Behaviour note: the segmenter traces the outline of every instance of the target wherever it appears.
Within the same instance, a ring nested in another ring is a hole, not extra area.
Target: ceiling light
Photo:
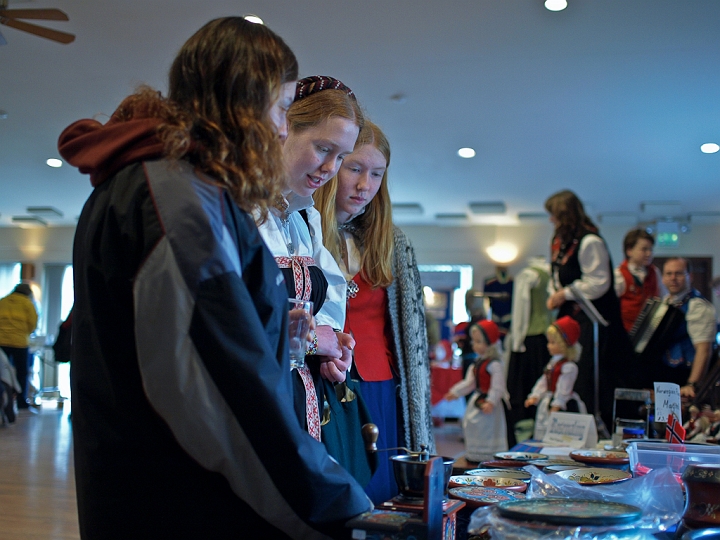
[[[439,213],[434,215],[436,220],[445,221],[451,220],[458,221],[464,221],[468,219],[467,215],[463,213]]]
[[[21,227],[47,227],[47,222],[39,217],[35,216],[24,216],[12,216],[12,222],[17,224]]]
[[[259,17],[255,15],[248,15],[244,16],[244,19],[249,22],[256,24],[260,24],[263,25],[264,21]]]
[[[565,9],[568,5],[566,0],[546,0],[544,4],[546,8],[551,11],[560,11]]]
[[[491,202],[469,202],[469,208],[473,214],[502,214],[506,213],[506,206],[504,202],[500,201],[493,201]]]
[[[61,218],[64,214],[59,210],[54,207],[48,206],[31,206],[26,208],[27,213],[32,215],[37,216],[44,218]]]
[[[49,158],[51,159],[47,159],[46,164],[51,167],[56,168],[57,168],[61,167],[63,163],[62,160],[54,158]]]
[[[518,250],[516,246],[507,242],[496,242],[495,244],[487,248],[486,251],[491,260],[498,264],[508,264],[515,260],[518,254]]]
[[[548,212],[520,212],[517,214],[519,221],[548,221],[549,217]]]
[[[3,120],[8,118],[8,114],[7,111],[0,109],[0,120]]]
[[[458,155],[463,158],[471,158],[475,157],[476,153],[474,149],[467,147],[463,147],[465,148],[460,148],[458,151]]]
[[[718,152],[720,150],[720,146],[718,144],[714,143],[706,143],[700,146],[700,148],[703,153],[710,154]]]
[[[392,206],[392,211],[394,214],[405,215],[419,215],[423,214],[423,209],[421,205],[416,203],[393,203]]]

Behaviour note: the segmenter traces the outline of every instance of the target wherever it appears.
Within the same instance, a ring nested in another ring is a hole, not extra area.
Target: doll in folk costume
[[[545,433],[550,413],[560,411],[586,413],[586,406],[577,393],[573,389],[578,373],[578,367],[576,362],[580,354],[580,346],[578,342],[580,334],[580,326],[578,322],[569,316],[564,316],[550,325],[546,333],[548,341],[548,348],[551,358],[544,371],[537,381],[525,402],[525,407],[537,406],[533,438],[541,441]]]
[[[480,461],[490,458],[493,454],[508,450],[506,417],[505,410],[509,401],[509,395],[506,388],[504,368],[500,359],[499,342],[500,333],[497,324],[488,320],[483,320],[470,327],[469,333],[473,350],[477,356],[475,363],[467,370],[465,378],[453,386],[445,396],[445,400],[453,400],[471,393],[463,419],[463,427],[466,450],[466,458],[470,461]]]

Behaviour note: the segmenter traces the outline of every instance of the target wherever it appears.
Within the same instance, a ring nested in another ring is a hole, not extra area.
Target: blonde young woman
[[[306,368],[293,370],[295,410],[301,424],[312,436],[326,445],[328,452],[364,486],[373,472],[361,436],[361,405],[345,381],[355,343],[351,336],[342,332],[345,322],[345,280],[335,260],[323,245],[319,213],[313,206],[313,192],[334,176],[344,159],[352,152],[365,118],[351,89],[335,78],[324,76],[314,76],[298,80],[294,101],[287,112],[288,134],[282,148],[287,175],[281,195],[270,210],[268,218],[259,225],[260,232],[284,275],[288,297],[313,301],[316,324],[312,341],[308,344]]]
[[[343,162],[336,177],[316,192],[316,205],[322,216],[324,242],[342,269],[346,279],[348,308],[345,330],[355,338],[353,377],[360,379],[360,389],[374,422],[380,429],[378,445],[381,449],[402,445],[418,451],[423,444],[435,451],[431,425],[428,351],[421,285],[413,248],[401,230],[393,226],[386,173],[390,162],[390,148],[387,139],[377,126],[367,121],[354,150]],[[397,493],[388,459],[381,459],[376,472],[366,490],[375,504],[387,500]]]

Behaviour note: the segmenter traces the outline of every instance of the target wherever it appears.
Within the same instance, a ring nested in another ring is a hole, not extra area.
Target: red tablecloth
[[[456,369],[450,368],[445,368],[437,366],[431,366],[431,404],[435,405],[442,400],[445,395],[454,384],[460,381],[463,377],[463,373],[461,368]]]

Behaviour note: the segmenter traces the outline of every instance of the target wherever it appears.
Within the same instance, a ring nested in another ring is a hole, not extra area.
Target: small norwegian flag
[[[668,417],[665,435],[666,440],[671,443],[675,443],[682,444],[686,435],[686,431],[678,420],[673,414],[669,414]]]

